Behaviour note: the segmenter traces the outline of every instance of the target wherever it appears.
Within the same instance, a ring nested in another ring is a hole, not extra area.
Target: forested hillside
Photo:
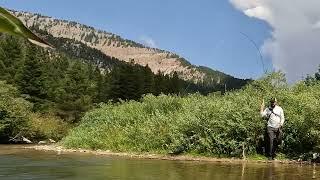
[[[34,104],[33,111],[48,112],[53,113],[68,121],[78,121],[82,114],[93,107],[96,104],[102,102],[124,100],[139,100],[142,95],[150,93],[155,95],[164,94],[178,94],[183,95],[188,93],[197,92],[205,94],[211,92],[224,90],[224,86],[208,86],[204,84],[196,84],[179,79],[177,72],[170,75],[164,75],[160,72],[155,75],[148,66],[144,67],[133,63],[127,63],[106,55],[95,49],[91,48],[80,42],[74,40],[59,38],[55,38],[47,34],[46,39],[57,48],[53,50],[40,48],[33,45],[21,39],[15,37],[4,35],[0,35],[0,79],[17,87],[19,91],[26,99]]]

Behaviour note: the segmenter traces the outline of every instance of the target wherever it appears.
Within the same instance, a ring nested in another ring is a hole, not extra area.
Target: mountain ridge
[[[104,30],[97,30],[93,27],[89,26],[73,21],[61,20],[39,14],[9,10],[17,17],[28,27],[34,27],[47,32],[55,37],[73,39],[85,44],[90,47],[94,48],[109,56],[128,62],[132,62],[144,66],[148,65],[154,74],[158,73],[159,71],[165,74],[171,74],[176,71],[181,79],[190,80],[196,83],[204,83],[215,84],[226,83],[227,80],[231,79],[236,82],[248,81],[246,80],[240,79],[216,70],[206,67],[193,65],[188,61],[182,57],[174,53],[156,48],[148,47],[134,41],[122,38],[122,37]]]

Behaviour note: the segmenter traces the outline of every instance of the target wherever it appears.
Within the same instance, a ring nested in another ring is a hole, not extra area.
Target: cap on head
[[[277,100],[275,97],[273,97],[270,99],[270,103],[274,103],[278,101]]]

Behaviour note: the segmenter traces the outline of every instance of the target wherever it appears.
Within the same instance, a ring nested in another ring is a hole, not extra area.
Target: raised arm
[[[262,103],[260,109],[260,111],[261,117],[265,117],[267,114],[267,112],[265,110],[265,103],[263,98]]]

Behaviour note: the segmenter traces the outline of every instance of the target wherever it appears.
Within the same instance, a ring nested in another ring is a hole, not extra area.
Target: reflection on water
[[[316,179],[320,176],[317,173],[320,167],[311,165],[286,165],[275,163],[264,164],[230,163],[217,163],[195,162],[152,160],[133,159],[114,157],[74,154],[64,154],[58,155],[55,153],[42,152],[30,150],[23,150],[16,146],[0,146],[0,179],[124,179],[155,180],[192,180],[196,179],[205,180],[222,180],[256,180],[260,179],[273,180],[284,180],[299,179],[303,180]]]

